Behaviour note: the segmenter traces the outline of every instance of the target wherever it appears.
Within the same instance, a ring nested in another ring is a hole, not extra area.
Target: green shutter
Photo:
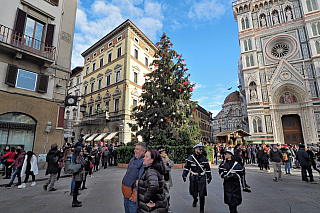
[[[306,1],[308,12],[312,11],[311,3],[310,0],[306,0]]]

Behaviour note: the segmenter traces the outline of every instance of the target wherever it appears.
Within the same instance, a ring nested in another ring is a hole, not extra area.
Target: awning
[[[103,140],[106,141],[111,140],[117,133],[118,135],[118,132],[112,132]]]
[[[92,141],[98,134],[99,136],[99,133],[96,133],[92,135],[87,139],[85,140],[88,142]]]
[[[107,133],[103,133],[101,134],[97,137],[93,140],[95,141],[99,141],[105,136],[106,136]]]
[[[91,135],[89,134],[87,134],[82,137],[84,140]]]

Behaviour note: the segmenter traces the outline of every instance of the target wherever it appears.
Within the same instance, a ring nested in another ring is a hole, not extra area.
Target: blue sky
[[[233,0],[176,0],[174,1],[164,0],[79,0],[78,4],[72,61],[72,67],[79,66],[83,66],[83,60],[81,53],[127,19],[133,21],[155,44],[164,31],[170,37],[176,51],[180,54],[182,54],[191,75],[190,80],[196,83],[196,87],[193,93],[192,99],[199,102],[200,105],[215,115],[221,110],[221,105],[228,94],[236,90],[238,85],[238,77],[237,73],[240,50],[238,39],[238,26],[233,17],[232,4]],[[230,91],[226,89],[233,87]]]

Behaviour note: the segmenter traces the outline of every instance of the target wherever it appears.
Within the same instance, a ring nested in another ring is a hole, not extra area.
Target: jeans
[[[310,178],[310,182],[313,182],[314,181],[312,172],[311,165],[309,166],[300,166],[302,167],[301,171],[302,175],[302,180],[304,181],[308,181],[307,172],[306,172],[307,170]]]
[[[75,186],[75,181],[72,181],[71,184],[71,192],[74,192]]]
[[[56,180],[57,176],[57,173],[53,173],[51,174],[50,175],[50,176],[45,184],[46,187],[47,185],[49,190],[50,190],[54,188],[54,184]]]
[[[21,178],[20,174],[21,172],[21,168],[19,169],[14,168],[14,171],[11,178],[9,185],[12,185],[14,180],[17,175],[18,178],[18,184],[21,185]]]
[[[289,173],[290,173],[290,162],[286,162],[284,163],[285,167],[285,171]]]
[[[281,162],[273,162],[274,176],[274,177],[281,178]]]
[[[125,213],[136,213],[137,211],[137,207],[135,203],[127,198],[124,197],[124,203]]]
[[[73,198],[73,202],[76,202],[77,201],[77,197],[79,192],[79,189],[81,185],[82,181],[72,181],[76,184],[73,185],[75,185],[74,189]]]
[[[216,164],[218,164],[218,156],[216,156]]]

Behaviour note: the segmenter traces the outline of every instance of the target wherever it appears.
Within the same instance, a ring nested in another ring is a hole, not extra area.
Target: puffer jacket
[[[163,166],[163,164],[158,164],[161,165],[156,168],[152,165],[144,168],[144,172],[141,177],[138,184],[138,202],[139,208],[141,213],[149,212],[158,213],[167,213],[168,211],[168,207],[167,198],[165,194],[164,185],[163,175],[165,170]],[[151,201],[152,201],[156,204],[155,207],[150,208],[146,205]]]
[[[9,163],[10,161],[11,163],[14,162],[14,158],[16,154],[17,153],[13,152],[10,151],[2,156],[5,158],[7,158],[7,162]]]

